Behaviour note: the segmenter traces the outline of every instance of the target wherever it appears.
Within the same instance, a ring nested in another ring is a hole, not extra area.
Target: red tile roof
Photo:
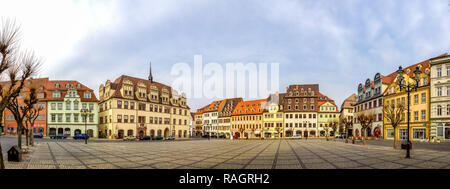
[[[233,112],[232,116],[247,115],[249,115],[262,114],[264,110],[265,104],[267,103],[267,99],[259,99],[261,100],[243,101],[239,102]]]
[[[46,96],[44,100],[49,101],[60,101],[64,100],[64,98],[67,92],[70,88],[70,87],[74,87],[77,91],[78,96],[79,95],[82,102],[97,102],[98,100],[95,95],[94,91],[86,86],[77,81],[71,80],[50,80],[46,82],[45,82],[44,86],[43,86],[45,90]],[[57,90],[61,92],[61,94],[60,98],[54,98],[52,93],[56,90]],[[91,98],[84,98],[84,92],[88,90],[91,94]],[[59,84],[59,88],[56,87],[56,84]],[[78,88],[77,84],[80,84],[80,88]],[[68,83],[68,87],[66,86]]]

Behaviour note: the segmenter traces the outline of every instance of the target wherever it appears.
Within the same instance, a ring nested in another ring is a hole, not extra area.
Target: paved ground
[[[81,141],[71,141],[59,142],[43,140],[39,142],[31,154],[28,154],[25,161],[18,163],[7,162],[6,167],[12,169],[43,169],[47,168],[72,169],[126,169],[130,168],[145,169],[194,169],[198,168],[217,169],[316,169],[354,168],[361,169],[383,168],[390,169],[429,168],[450,168],[450,152],[424,149],[413,149],[412,154],[413,159],[404,159],[405,151],[401,150],[393,150],[391,146],[373,145],[364,146],[323,140],[247,140],[195,140],[172,142],[124,142],[120,141],[100,142],[90,142],[87,146]]]

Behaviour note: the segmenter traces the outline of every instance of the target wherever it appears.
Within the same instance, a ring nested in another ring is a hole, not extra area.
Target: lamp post
[[[80,110],[81,112],[82,117],[84,117],[85,125],[85,144],[87,144],[87,136],[86,138],[87,132],[87,116],[92,114],[90,109],[87,109],[85,108]]]
[[[407,81],[404,83],[404,75],[403,77],[404,72],[401,66],[400,66],[398,72],[397,70],[398,75],[397,78],[399,83],[398,84],[400,88],[400,91],[404,90],[407,94],[407,134],[406,157],[404,158],[410,158],[410,149],[411,145],[410,138],[410,92],[415,91],[417,91],[418,86],[419,88],[420,76],[421,72],[419,67],[416,67],[416,69],[414,72],[414,83],[409,83],[411,82]]]

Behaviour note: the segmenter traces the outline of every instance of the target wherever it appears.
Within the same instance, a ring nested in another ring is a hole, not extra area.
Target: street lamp
[[[91,109],[87,109],[85,108],[80,110],[81,112],[82,117],[84,117],[85,123],[85,144],[87,144],[87,136],[86,138],[87,134],[87,116],[92,114]]]
[[[410,138],[410,92],[415,91],[417,91],[418,86],[419,88],[420,76],[421,72],[419,67],[416,67],[416,69],[414,72],[414,78],[415,83],[411,83],[408,81],[404,82],[404,75],[403,77],[404,72],[401,66],[400,66],[398,72],[397,70],[398,75],[397,78],[399,83],[398,83],[401,92],[403,90],[407,92],[407,130],[408,130],[407,134],[406,157],[404,158],[410,158],[410,149],[411,145]]]

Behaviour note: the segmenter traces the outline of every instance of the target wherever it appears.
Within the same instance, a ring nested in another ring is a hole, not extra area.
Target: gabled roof
[[[353,108],[353,105],[357,103],[357,95],[355,94],[353,94],[351,95],[344,100],[341,106],[341,109],[346,108]]]
[[[251,115],[262,114],[264,110],[265,104],[267,103],[267,99],[259,99],[261,100],[243,101],[239,102],[233,112],[232,116],[247,115]]]
[[[80,97],[81,102],[97,102],[98,100],[95,95],[94,91],[86,86],[77,81],[71,80],[49,80],[44,84],[45,94],[46,92],[44,101],[62,101],[67,93],[68,90],[73,87],[76,91],[77,89],[77,93]],[[52,91],[60,91],[61,95],[60,94],[60,98],[54,98],[52,93],[54,92]],[[85,98],[84,96],[84,92],[88,90],[91,94],[91,98]],[[80,88],[78,88],[78,84],[80,84]],[[59,86],[57,89],[57,84],[59,84]]]

